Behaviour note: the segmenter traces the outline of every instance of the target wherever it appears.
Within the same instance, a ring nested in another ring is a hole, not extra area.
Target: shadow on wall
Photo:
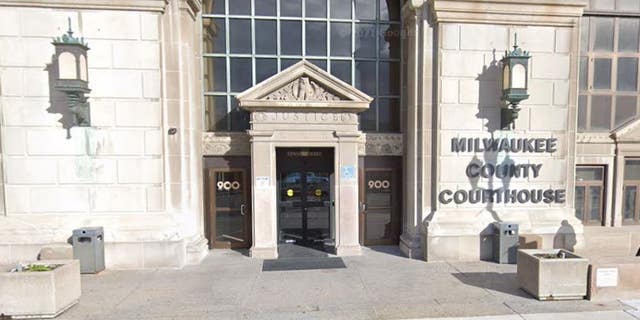
[[[496,49],[493,50],[492,60],[488,65],[484,65],[482,71],[477,78],[479,90],[478,95],[478,109],[477,118],[486,120],[485,125],[486,129],[490,134],[492,140],[494,137],[494,132],[500,129],[500,113],[503,103],[500,99],[500,82],[502,71],[495,55]],[[475,163],[481,165],[487,164],[498,165],[498,152],[489,150],[484,150],[481,161],[476,153],[469,164]],[[511,178],[506,171],[496,173],[487,177],[487,190],[496,190],[495,185],[495,179],[498,176],[502,183],[502,189],[508,189]],[[488,200],[484,209],[491,213],[493,219],[498,222],[502,221],[498,214],[494,209],[494,203]],[[472,190],[480,190],[478,183],[479,177],[468,177]],[[500,164],[501,168],[505,168],[514,163],[508,154],[507,154]]]
[[[494,135],[496,131],[501,129],[500,124],[501,109],[504,107],[504,103],[501,99],[501,85],[502,69],[499,63],[496,59],[496,50],[494,49],[492,55],[492,59],[488,65],[484,65],[481,72],[476,79],[478,82],[478,109],[477,118],[485,120],[484,126],[490,134],[490,139],[495,139]],[[483,165],[490,164],[495,166],[495,173],[486,175],[486,190],[508,190],[512,178],[509,173],[509,167],[515,164],[508,153],[499,161],[499,152],[495,150],[490,150],[490,146],[484,145],[484,139],[479,142],[485,151],[481,152],[481,159],[476,152],[468,165],[475,164],[482,168]],[[493,259],[493,225],[489,224],[485,229],[480,232],[479,239],[480,259],[488,261]],[[486,202],[484,209],[490,213],[494,221],[499,222],[503,221],[494,207],[493,199]],[[468,177],[470,185],[472,190],[483,192],[483,187],[478,185],[480,177]],[[502,185],[498,187],[496,179],[499,179]]]
[[[563,220],[560,227],[557,231],[554,237],[553,244],[553,249],[564,249],[569,251],[574,252],[575,246],[577,243],[575,231],[573,227],[569,224],[567,220]]]
[[[494,261],[493,251],[494,245],[493,247],[494,237],[494,227],[491,223],[480,232],[479,241],[479,246],[480,260],[485,261]]]
[[[54,59],[55,55],[52,55],[52,63],[47,64],[44,70],[48,72],[49,87],[50,107],[46,109],[48,113],[61,115],[61,117],[58,121],[67,132],[67,139],[71,138],[70,130],[74,125],[74,116],[71,110],[68,106],[67,97],[63,92],[55,89],[56,81],[59,77],[57,68],[54,67]]]

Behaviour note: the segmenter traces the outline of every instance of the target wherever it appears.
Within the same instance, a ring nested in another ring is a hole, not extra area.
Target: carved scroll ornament
[[[264,98],[265,100],[286,101],[339,101],[341,98],[331,93],[314,81],[306,77],[300,77],[271,93]]]

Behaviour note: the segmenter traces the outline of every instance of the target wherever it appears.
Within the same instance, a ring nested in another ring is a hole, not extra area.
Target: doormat
[[[329,269],[337,269],[346,268],[346,266],[341,258],[337,257],[325,258],[294,258],[276,259],[264,260],[262,270],[263,272],[272,271],[285,271],[306,270]]]

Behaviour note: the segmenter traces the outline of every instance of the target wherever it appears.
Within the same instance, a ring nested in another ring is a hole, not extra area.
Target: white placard
[[[268,176],[257,176],[255,179],[255,184],[256,188],[268,188],[270,184],[270,177]]]
[[[598,268],[596,271],[596,287],[617,287],[618,283],[618,268]]]

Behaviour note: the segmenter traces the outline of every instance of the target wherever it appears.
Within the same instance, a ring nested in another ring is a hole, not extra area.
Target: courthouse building
[[[341,256],[360,254],[363,246],[397,245],[406,256],[430,261],[487,259],[492,256],[493,222],[517,222],[525,245],[630,254],[640,246],[640,123],[639,112],[640,0],[285,0],[0,0],[0,139],[1,143],[0,264],[35,258],[42,246],[67,242],[74,228],[103,226],[107,268],[179,267],[200,262],[210,250],[245,249],[252,258],[271,258],[320,252]]]

